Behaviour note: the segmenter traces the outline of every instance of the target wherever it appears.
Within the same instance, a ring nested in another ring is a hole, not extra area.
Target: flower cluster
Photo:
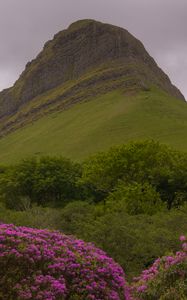
[[[174,255],[166,256],[162,258],[158,258],[149,269],[143,271],[139,277],[135,277],[131,289],[132,297],[136,299],[160,299],[160,295],[165,295],[166,293],[167,297],[162,299],[182,299],[187,296],[187,291],[185,287],[187,282],[187,239],[183,234],[180,238],[182,249]]]
[[[13,299],[25,300],[29,299],[42,300],[83,299],[97,300],[101,299],[114,300],[128,299],[128,289],[127,289],[122,268],[117,264],[102,251],[96,248],[93,244],[74,239],[73,237],[67,236],[56,231],[41,230],[24,227],[17,227],[13,225],[0,224],[0,294],[4,300]]]

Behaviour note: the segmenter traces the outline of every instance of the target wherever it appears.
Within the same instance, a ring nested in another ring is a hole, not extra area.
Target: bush
[[[22,227],[17,227],[13,225],[0,224],[0,298],[4,300],[24,300],[28,299],[37,300],[88,299],[119,300],[128,299],[128,290],[125,291],[125,283],[123,269],[110,258],[102,251],[94,247],[94,245],[69,237],[54,231],[41,230]]]
[[[13,223],[18,226],[26,226],[40,228],[58,229],[61,219],[61,210],[57,209],[49,208],[42,208],[44,207],[35,206],[25,211],[17,211],[8,209],[1,204],[3,203],[0,203],[0,222],[7,223]]]
[[[107,252],[107,254],[120,264],[124,269],[129,278],[136,276],[143,270],[150,266],[154,261],[158,257],[165,255],[170,251],[177,251],[179,245],[178,241],[178,237],[181,233],[187,231],[187,206],[185,206],[179,210],[163,211],[151,216],[141,214],[141,215],[130,216],[125,211],[107,212],[98,216],[98,210],[94,209],[94,205],[90,205],[85,203],[74,202],[65,207],[61,212],[61,220],[58,229],[59,229],[68,234],[72,234],[86,241],[95,243],[100,248]]]
[[[166,256],[162,258],[157,259],[152,266],[148,269],[142,272],[140,276],[134,279],[134,283],[132,286],[132,296],[138,299],[155,300],[160,300],[158,299],[167,300],[178,300],[187,299],[187,245],[185,236],[181,236],[182,246],[182,250],[177,252],[175,255]]]
[[[58,224],[59,228],[60,230],[60,228],[67,234],[71,234],[76,235],[77,231],[78,230],[79,230],[79,234],[85,234],[83,233],[87,231],[87,225],[94,221],[94,216],[95,206],[91,205],[84,201],[75,201],[68,204],[61,210],[60,215],[60,220]]]

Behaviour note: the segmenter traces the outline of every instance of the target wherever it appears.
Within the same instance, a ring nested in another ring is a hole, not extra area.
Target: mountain
[[[93,139],[95,144],[99,138],[94,130],[99,123],[101,132],[107,126],[111,131],[103,138],[109,140],[106,145],[113,144],[112,133],[119,121],[126,124],[121,133],[114,138],[117,144],[125,141],[130,134],[134,139],[133,130],[129,124],[134,120],[138,125],[136,137],[152,137],[159,136],[159,127],[163,124],[162,130],[167,130],[187,132],[187,111],[185,99],[179,90],[173,85],[168,77],[158,66],[154,60],[148,53],[141,42],[134,37],[126,29],[92,20],[81,20],[72,24],[66,29],[56,34],[53,39],[45,44],[43,49],[36,58],[27,64],[25,69],[13,87],[5,90],[0,93],[0,153],[1,154],[10,150],[9,145],[23,149],[20,155],[44,152],[40,147],[28,153],[23,150],[27,148],[31,150],[34,144],[39,145],[37,141],[42,141],[43,137],[42,128],[48,128],[48,135],[47,140],[51,139],[52,146],[56,136],[56,141],[49,151],[51,153],[63,153],[63,149],[68,149],[68,155],[72,149],[87,147],[81,141],[81,137]],[[137,115],[137,121],[130,117],[128,110],[138,111],[138,104],[142,110]],[[149,122],[145,117],[142,125],[138,123],[138,119],[149,111]],[[53,127],[51,122],[56,118],[56,123],[58,128]],[[161,115],[161,120],[154,121],[154,117]],[[170,120],[173,127],[166,127]],[[61,142],[62,135],[67,135],[63,142]],[[134,103],[141,101],[136,99],[142,99],[142,104]],[[89,146],[94,152],[94,144]],[[69,134],[74,126],[71,138]],[[114,118],[112,124],[108,121]],[[26,138],[27,145],[23,146]],[[88,131],[83,127],[85,123]],[[142,127],[146,126],[141,134]],[[74,124],[79,120],[79,125]],[[98,150],[106,146],[102,145]],[[168,115],[169,121],[165,120]],[[99,118],[98,109],[101,114]],[[104,111],[109,113],[105,115]]]
[[[58,109],[76,102],[83,100],[88,97],[121,87],[122,89],[131,88],[149,89],[150,85],[154,84],[167,92],[171,95],[182,99],[183,97],[177,88],[172,85],[169,79],[156,64],[146,51],[142,43],[135,38],[124,29],[92,20],[83,20],[74,23],[66,30],[64,30],[55,35],[53,40],[46,43],[42,52],[32,61],[27,64],[25,69],[12,88],[5,90],[0,93],[0,106],[1,134],[13,129],[19,125],[28,121],[27,117],[31,115],[35,117],[40,115],[45,110],[57,107]],[[44,98],[44,102],[40,100]],[[9,117],[13,116],[13,120]],[[48,94],[51,92],[52,96]]]

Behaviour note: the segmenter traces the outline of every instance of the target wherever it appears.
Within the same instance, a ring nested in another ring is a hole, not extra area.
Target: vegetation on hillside
[[[84,200],[102,205],[104,210],[119,210],[123,209],[130,214],[138,214],[143,213],[152,214],[165,208],[170,209],[174,207],[179,207],[186,201],[187,193],[187,186],[186,182],[187,174],[187,154],[173,150],[166,146],[150,140],[150,141],[131,143],[122,146],[114,147],[106,152],[101,152],[92,156],[81,164],[72,162],[71,160],[63,158],[47,157],[26,159],[16,165],[12,166],[1,167],[0,180],[0,195],[8,208],[20,209],[26,198],[31,207],[34,204],[54,207],[63,206],[68,202],[76,200]]]
[[[62,230],[63,232],[94,243],[105,251],[121,265],[130,279],[152,264],[157,257],[164,255],[171,251],[178,251],[178,237],[187,231],[187,208],[186,204],[187,198],[186,178],[187,174],[187,157],[186,153],[175,151],[166,146],[153,141],[145,142],[138,142],[112,148],[107,152],[98,153],[80,164],[64,158],[44,157],[40,159],[33,158],[24,160],[18,164],[11,166],[1,166],[0,181],[0,197],[1,201],[0,220],[6,223],[13,223],[17,225]]]
[[[92,20],[83,20],[72,24],[69,28],[55,35],[53,40],[46,43],[41,53],[32,61],[27,64],[26,68],[12,88],[0,92],[0,153],[1,157],[0,174],[0,299],[7,300],[135,300],[187,300],[187,245],[186,241],[187,225],[187,152],[179,152],[187,150],[187,111],[184,97],[149,55],[142,44],[127,31],[121,28]],[[182,242],[182,249],[176,252],[179,248],[178,236]]]

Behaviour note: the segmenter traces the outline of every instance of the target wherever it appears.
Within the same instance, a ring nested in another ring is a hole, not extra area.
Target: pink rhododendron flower
[[[84,242],[56,231],[42,230],[23,227],[17,227],[13,225],[0,224],[0,289],[1,293],[0,297],[4,300],[63,300],[67,299],[122,300],[129,300],[124,274],[122,268],[110,258],[101,250],[96,248],[93,244]]]

